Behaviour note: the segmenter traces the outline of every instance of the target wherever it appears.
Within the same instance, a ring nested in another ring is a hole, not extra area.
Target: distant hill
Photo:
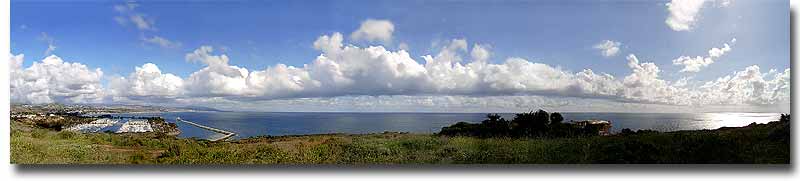
[[[222,110],[214,108],[199,106],[188,106],[184,107],[178,107],[180,108],[192,110],[197,111],[205,111],[222,112],[229,112],[231,111]]]
[[[74,111],[83,112],[170,112],[193,111],[202,111],[225,112],[227,111],[208,107],[198,106],[191,106],[175,107],[151,105],[141,105],[119,104],[64,104],[52,103],[50,104],[12,104],[12,112],[70,112]]]

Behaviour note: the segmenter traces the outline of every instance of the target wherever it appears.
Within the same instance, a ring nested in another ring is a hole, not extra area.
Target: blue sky
[[[590,68],[594,73],[608,73],[620,81],[633,72],[629,65],[628,55],[634,54],[640,62],[653,62],[660,70],[659,79],[674,83],[686,77],[697,86],[742,71],[755,64],[765,74],[771,69],[782,71],[789,68],[789,14],[788,1],[731,1],[719,0],[705,2],[696,14],[690,30],[678,31],[664,22],[673,13],[666,7],[667,1],[355,1],[334,0],[330,1],[240,1],[210,2],[138,1],[134,3],[97,1],[66,3],[43,1],[12,1],[11,6],[11,53],[24,55],[23,68],[47,57],[48,42],[56,47],[51,53],[68,62],[78,62],[92,69],[99,68],[103,71],[100,85],[108,88],[113,76],[127,77],[145,63],[153,63],[162,71],[184,79],[209,65],[185,60],[186,55],[203,46],[214,47],[214,55],[225,54],[230,60],[229,64],[253,71],[266,69],[281,64],[298,67],[311,63],[324,52],[314,47],[314,42],[323,36],[339,32],[345,36],[344,43],[359,47],[382,46],[391,51],[399,51],[404,43],[411,59],[425,65],[424,55],[437,55],[453,39],[465,39],[471,50],[476,43],[490,51],[489,64],[501,64],[513,57],[521,58],[529,62],[545,64],[571,74]],[[367,19],[387,21],[394,25],[390,41],[358,41],[349,36]],[[680,56],[707,56],[710,49],[723,47],[728,42],[732,49],[698,72],[679,72],[684,68],[672,62]],[[603,56],[595,46],[606,40],[619,43],[619,51],[613,56]],[[157,36],[181,45],[172,47],[162,47],[142,39]],[[642,101],[636,97],[610,98],[610,102],[661,104],[656,101]],[[143,16],[150,28],[139,28],[127,18],[134,14]],[[398,93],[402,95],[448,96],[452,93],[430,93],[436,91],[419,91],[420,93]],[[205,95],[204,98],[221,98],[227,101],[242,101],[241,97]],[[511,93],[515,95],[548,96],[537,90]],[[115,7],[134,4],[135,8],[120,13]],[[322,94],[293,95],[287,98],[308,97],[317,98]],[[609,97],[581,94],[564,97]],[[119,23],[114,17],[122,17],[128,23]],[[396,95],[379,91],[372,95]],[[491,96],[509,96],[502,92]],[[258,101],[268,101],[273,98],[259,98]],[[743,101],[734,101],[738,106]]]

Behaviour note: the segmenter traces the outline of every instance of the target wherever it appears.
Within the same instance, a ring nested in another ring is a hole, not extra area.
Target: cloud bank
[[[104,74],[100,69],[90,70],[83,64],[66,62],[55,56],[50,56],[26,69],[21,67],[24,55],[10,56],[12,101],[27,103],[65,102],[72,103],[115,101],[166,100],[176,102],[240,102],[321,100],[364,96],[381,97],[450,97],[466,104],[482,98],[497,97],[544,97],[599,100],[624,104],[629,103],[667,105],[763,105],[789,102],[789,70],[770,70],[763,74],[758,66],[754,65],[712,81],[687,83],[688,79],[673,81],[661,79],[661,70],[655,63],[641,60],[633,53],[625,57],[630,74],[620,77],[587,69],[573,71],[516,57],[507,58],[502,61],[489,61],[492,57],[491,46],[483,44],[471,44],[465,39],[455,39],[443,42],[435,54],[413,57],[405,49],[391,50],[383,46],[371,46],[361,47],[345,42],[342,33],[337,32],[320,36],[311,44],[320,54],[308,63],[298,67],[278,64],[260,69],[250,69],[234,65],[234,61],[224,54],[215,53],[212,46],[202,46],[184,56],[185,61],[205,66],[184,78],[168,73],[162,73],[156,64],[148,63],[138,67],[126,77],[110,76],[107,87],[101,86],[100,81]],[[731,49],[726,43],[723,48],[714,48],[701,60],[718,58]],[[677,65],[702,68],[711,63],[701,62],[696,66],[690,61],[672,61]],[[425,104],[424,98],[416,103]]]

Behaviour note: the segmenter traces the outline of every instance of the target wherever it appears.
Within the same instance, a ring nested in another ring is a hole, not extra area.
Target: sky
[[[11,101],[15,103],[87,103],[180,106],[202,106],[228,110],[260,111],[463,112],[515,112],[541,108],[565,112],[787,112],[789,108],[789,2],[779,0],[749,1],[736,0],[610,1],[361,1],[331,0],[327,1],[83,1],[70,3],[47,1],[12,1],[11,6]]]

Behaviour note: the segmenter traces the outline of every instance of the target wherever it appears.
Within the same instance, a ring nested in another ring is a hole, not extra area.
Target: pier
[[[222,136],[222,137],[214,139],[208,139],[211,141],[215,141],[226,140],[235,135],[237,135],[235,133],[228,131],[203,125],[189,121],[181,119],[179,116],[176,120],[204,129],[222,134],[225,136]]]

